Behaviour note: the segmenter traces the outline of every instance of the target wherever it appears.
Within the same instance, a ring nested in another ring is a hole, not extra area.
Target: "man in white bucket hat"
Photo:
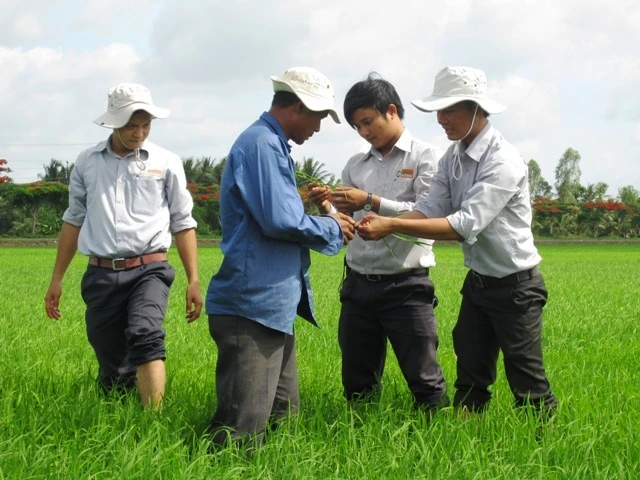
[[[107,139],[79,154],[72,171],[69,187],[69,207],[65,212],[52,279],[45,297],[45,310],[50,318],[59,319],[63,277],[77,250],[89,257],[89,264],[82,280],[82,295],[86,305],[85,317],[88,337],[99,363],[98,383],[105,390],[123,392],[137,385],[143,407],[159,408],[165,392],[165,351],[163,323],[175,271],[167,262],[167,253],[174,233],[178,251],[187,275],[186,316],[190,323],[200,315],[203,302],[199,286],[197,264],[196,223],[191,214],[193,203],[187,188],[182,162],[178,156],[147,141],[153,118],[167,118],[169,110],[154,105],[149,90],[138,84],[122,83],[109,90],[107,111],[95,120],[96,124],[114,130]]]
[[[320,216],[307,216],[296,185],[295,166],[291,157],[289,140],[301,145],[319,130],[322,119],[330,115],[337,124],[339,119],[335,110],[333,85],[323,74],[310,67],[289,68],[281,78],[271,76],[274,93],[270,109],[242,133],[231,147],[221,181],[220,198],[223,262],[209,284],[206,301],[210,332],[218,350],[216,372],[217,408],[210,422],[209,432],[214,445],[220,445],[229,440],[240,443],[248,439],[255,447],[262,442],[265,428],[270,421],[276,421],[297,410],[299,399],[294,330],[296,314],[315,324],[309,279],[310,249],[333,256],[354,236],[353,219],[340,213]]]
[[[410,212],[399,217],[366,217],[356,228],[364,239],[379,239],[396,232],[439,240],[457,240],[461,242],[465,265],[470,269],[462,287],[462,301],[457,323],[453,332],[454,347],[457,359],[454,405],[466,412],[483,412],[491,398],[490,386],[495,382],[498,353],[502,351],[507,379],[518,406],[531,405],[545,413],[544,418],[552,414],[557,403],[545,374],[541,345],[542,311],[547,299],[547,290],[537,266],[541,259],[535,246],[531,228],[532,216],[528,184],[528,166],[520,155],[488,121],[489,115],[502,112],[506,107],[488,98],[485,73],[471,67],[446,67],[437,74],[432,96],[411,103],[420,110],[437,113],[437,119],[449,139],[455,142],[441,159],[427,199]]]

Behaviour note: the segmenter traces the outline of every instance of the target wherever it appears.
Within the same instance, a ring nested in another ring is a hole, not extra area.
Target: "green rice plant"
[[[300,414],[285,421],[253,456],[232,447],[210,454],[202,435],[215,408],[215,345],[209,336],[206,316],[189,325],[183,318],[183,299],[186,282],[176,250],[170,250],[170,260],[177,270],[165,325],[167,332],[167,396],[162,415],[141,410],[135,395],[126,398],[104,397],[95,386],[96,363],[86,339],[79,285],[87,260],[78,254],[65,277],[61,321],[46,318],[43,301],[56,251],[50,248],[0,248],[0,480],[9,479],[408,479],[633,479],[640,470],[640,439],[637,430],[640,407],[637,379],[640,371],[639,313],[640,259],[636,245],[541,245],[542,269],[549,292],[543,335],[546,370],[559,403],[558,413],[549,428],[537,439],[537,420],[531,412],[516,410],[500,365],[492,403],[483,418],[461,419],[447,408],[430,420],[413,409],[411,396],[393,355],[389,354],[379,401],[349,409],[342,396],[337,328],[340,309],[338,289],[341,280],[343,256],[312,255],[311,277],[320,329],[300,320],[295,324],[302,406]],[[440,340],[439,356],[450,390],[456,377],[451,335],[460,302],[459,290],[466,272],[458,245],[435,242],[437,266],[430,270],[441,305],[436,309]],[[200,282],[204,289],[223,258],[217,246],[199,248]]]

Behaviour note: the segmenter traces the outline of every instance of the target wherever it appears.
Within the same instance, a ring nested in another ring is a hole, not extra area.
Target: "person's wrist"
[[[373,194],[371,193],[367,193],[367,196],[364,204],[363,205],[363,210],[367,212],[371,211],[373,207]]]

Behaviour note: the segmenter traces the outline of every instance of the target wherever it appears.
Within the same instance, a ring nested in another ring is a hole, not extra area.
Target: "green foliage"
[[[303,187],[312,182],[318,183],[323,185],[334,186],[335,182],[335,176],[329,173],[325,170],[325,166],[322,162],[316,161],[311,157],[303,157],[302,163],[297,161],[295,163],[297,182],[299,187]]]
[[[618,200],[628,206],[636,209],[636,211],[640,210],[640,191],[639,191],[631,185],[627,185],[620,188],[618,192]]]
[[[589,201],[578,205],[540,197],[535,199],[533,206],[533,223],[532,227],[535,234],[543,236],[556,237],[603,237],[636,238],[640,237],[640,211],[622,203],[611,200],[593,202]]]
[[[219,202],[219,185],[212,185],[202,186],[190,183],[186,185],[193,198],[194,206],[192,213],[193,217],[198,223],[198,233],[201,235],[208,235],[214,233],[220,233]]]
[[[51,158],[49,165],[43,165],[44,171],[44,175],[40,178],[45,182],[58,182],[69,186],[71,173],[74,167],[74,163],[65,162],[65,165],[59,160]]]
[[[208,156],[199,158],[195,160],[191,157],[183,159],[183,164],[186,178],[188,183],[199,185],[204,187],[218,185],[219,187],[226,160],[226,156],[219,160]]]
[[[528,163],[529,183],[530,194],[532,198],[539,197],[549,197],[551,194],[552,188],[542,175],[539,164],[532,158]]]
[[[316,183],[320,185],[325,185],[334,188],[342,184],[334,178],[335,176],[326,172],[324,164],[313,159],[313,157],[303,158],[302,162],[295,162],[296,176],[298,191],[303,202],[306,214],[315,215],[319,213],[317,206],[309,200],[308,187],[309,183]]]
[[[68,203],[68,186],[58,182],[36,182],[31,184],[5,184],[0,191],[0,196],[11,208],[13,218],[12,222],[13,226],[9,233],[17,236],[26,234],[31,236],[56,234],[62,222],[51,220],[56,216],[61,217]]]
[[[571,148],[568,148],[559,160],[555,170],[556,181],[555,185],[558,198],[561,202],[570,203],[575,203],[577,199],[578,190],[580,186],[580,181],[581,171],[579,165],[581,157],[578,151]]]

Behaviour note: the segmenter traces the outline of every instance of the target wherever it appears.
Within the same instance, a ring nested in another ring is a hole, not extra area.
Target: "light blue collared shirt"
[[[338,254],[343,244],[342,231],[337,221],[331,217],[306,215],[297,188],[294,163],[289,154],[291,148],[283,129],[273,116],[266,112],[237,138],[228,155],[220,186],[220,212],[222,232],[222,250],[224,257],[221,267],[210,281],[206,298],[207,314],[238,315],[260,323],[270,328],[292,334],[296,313],[316,325],[308,271],[310,264],[310,249],[329,255]]]
[[[513,273],[529,269],[539,264],[541,259],[535,246],[531,228],[532,214],[530,201],[527,164],[513,146],[507,142],[497,130],[488,123],[466,149],[462,142],[451,146],[440,161],[438,172],[432,181],[430,194],[426,201],[417,205],[416,210],[431,218],[446,217],[454,230],[464,238],[462,245],[465,266],[481,274],[501,278]],[[456,164],[456,151],[458,147],[461,165]]]
[[[366,152],[358,153],[349,159],[342,172],[342,181],[345,186],[351,186],[382,197],[378,214],[382,216],[395,216],[414,209],[416,202],[425,200],[429,194],[430,183],[437,169],[438,162],[442,154],[442,150],[416,139],[406,128],[390,152],[384,158],[378,150],[372,147]],[[422,246],[391,235],[382,240],[374,241],[365,241],[358,234],[347,247],[347,262],[350,268],[361,274],[398,274],[415,269],[435,267],[435,257],[432,250],[433,240],[420,239]],[[367,213],[362,210],[354,212],[354,220],[359,220]]]
[[[143,170],[136,164],[134,151],[122,159],[113,152],[108,139],[80,153],[72,171],[69,187],[69,206],[63,215],[63,221],[81,228],[78,240],[78,250],[85,255],[107,258],[130,257],[152,252],[165,251],[170,247],[173,233],[196,227],[197,223],[191,215],[193,203],[191,196],[186,187],[186,181],[182,161],[178,156],[148,141],[140,149],[140,165],[144,165]]]

